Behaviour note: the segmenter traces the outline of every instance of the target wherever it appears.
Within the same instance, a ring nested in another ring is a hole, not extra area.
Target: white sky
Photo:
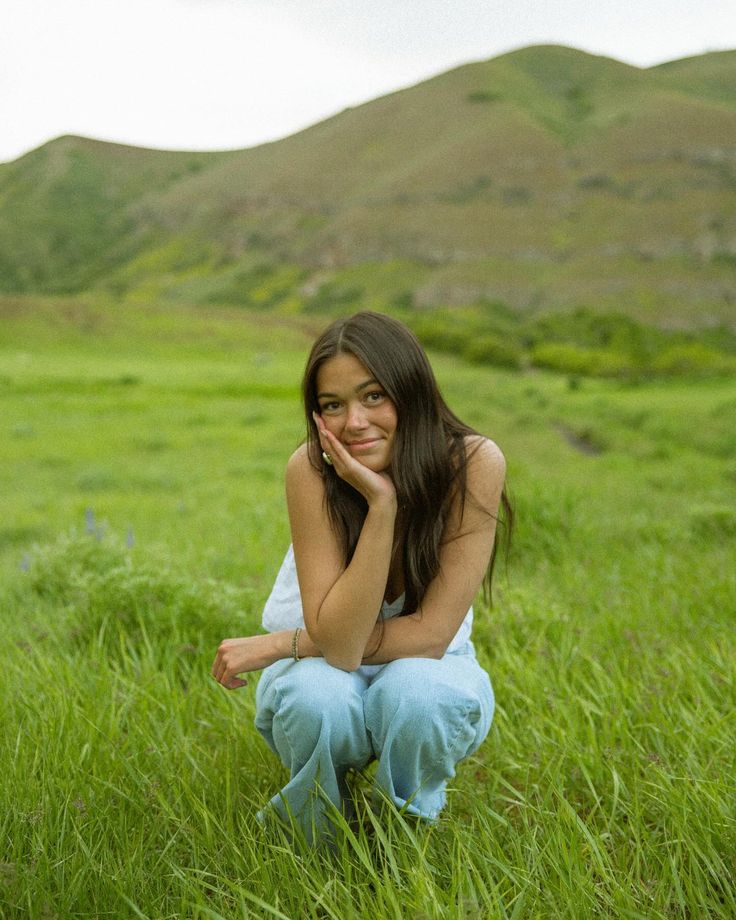
[[[239,148],[285,136],[338,111],[434,75],[464,62],[488,58],[528,44],[562,43],[643,66],[714,50],[736,48],[736,0],[330,0],[2,0],[0,32],[0,162],[10,160],[58,135],[72,133],[144,146],[199,150]]]

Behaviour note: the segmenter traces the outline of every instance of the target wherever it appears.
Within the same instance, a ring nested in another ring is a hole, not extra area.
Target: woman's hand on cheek
[[[313,413],[313,417],[318,429],[322,450],[331,457],[333,467],[338,476],[347,482],[363,495],[370,505],[374,501],[387,499],[395,502],[396,494],[394,484],[387,471],[376,472],[370,469],[354,458],[340,441],[326,427],[320,415]]]

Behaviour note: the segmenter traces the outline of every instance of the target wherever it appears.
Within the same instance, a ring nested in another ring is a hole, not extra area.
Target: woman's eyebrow
[[[359,392],[372,385],[377,385],[378,381],[372,378],[355,386],[355,392]],[[332,398],[338,397],[338,394],[330,392],[317,392],[318,399],[331,397]]]

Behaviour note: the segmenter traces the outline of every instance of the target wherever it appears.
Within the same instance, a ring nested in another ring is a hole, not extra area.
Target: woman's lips
[[[365,440],[350,442],[346,445],[351,452],[358,452],[371,449],[371,448],[380,443],[380,439],[365,439]]]

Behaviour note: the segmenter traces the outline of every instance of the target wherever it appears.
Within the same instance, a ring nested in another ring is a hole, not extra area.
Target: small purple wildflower
[[[20,569],[25,572],[29,571],[30,567],[30,558],[28,553],[25,553],[22,558],[20,564]]]
[[[135,538],[133,528],[129,527],[127,531],[126,540],[126,546],[131,549],[135,544]]]
[[[95,534],[96,530],[94,514],[93,509],[87,508],[85,511],[86,533],[90,535]]]

